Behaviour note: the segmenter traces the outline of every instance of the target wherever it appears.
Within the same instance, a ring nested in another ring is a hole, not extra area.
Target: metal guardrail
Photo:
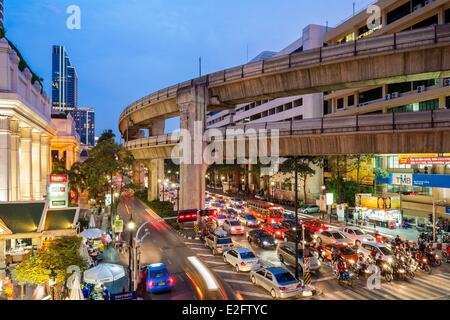
[[[234,135],[226,130],[240,130],[244,133],[250,129],[259,130],[268,130],[266,134],[270,135],[272,130],[278,130],[280,137],[340,134],[372,132],[407,131],[411,131],[433,129],[450,129],[450,110],[444,109],[440,110],[435,110],[419,112],[399,113],[391,113],[371,115],[361,115],[331,118],[318,118],[277,123],[266,123],[242,125],[231,126],[214,130],[220,130],[225,138]],[[166,135],[143,138],[127,142],[124,146],[129,150],[149,147],[174,145],[180,142],[180,137],[177,135],[166,134]]]
[[[207,85],[211,87],[220,86],[230,82],[243,80],[264,74],[270,74],[286,72],[296,69],[306,68],[310,66],[325,63],[329,63],[356,57],[371,56],[375,54],[391,53],[397,50],[418,49],[424,46],[429,45],[445,43],[450,43],[450,24],[445,24],[414,30],[357,40],[343,44],[324,47],[287,55],[253,63],[242,65],[206,75],[202,77],[183,82],[173,86],[163,89],[144,97],[132,104],[123,111],[120,117],[120,121],[131,113],[150,104],[163,100],[176,98],[178,89],[197,84]]]

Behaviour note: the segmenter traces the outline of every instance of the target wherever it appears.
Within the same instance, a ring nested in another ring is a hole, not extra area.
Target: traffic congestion
[[[331,225],[311,216],[315,208],[309,206],[301,209],[297,222],[293,212],[286,210],[281,206],[260,200],[250,200],[246,201],[217,194],[207,193],[206,200],[206,209],[200,211],[199,238],[204,247],[199,256],[220,258],[224,263],[209,261],[219,272],[239,275],[241,280],[230,279],[230,284],[241,288],[244,283],[248,292],[248,285],[259,288],[254,297],[267,298],[280,299],[292,299],[304,297],[317,297],[326,294],[326,290],[322,290],[320,284],[327,282],[339,290],[363,287],[372,274],[379,274],[382,284],[414,281],[417,275],[430,276],[435,269],[448,262],[448,249],[436,250],[427,242],[424,235],[415,243],[396,237],[389,237],[354,226]],[[305,273],[311,274],[312,281],[304,281]],[[300,276],[295,276],[296,264]],[[226,265],[228,269],[222,269]]]

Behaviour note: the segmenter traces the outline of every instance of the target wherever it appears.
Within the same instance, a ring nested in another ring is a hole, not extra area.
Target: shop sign
[[[412,186],[413,184],[413,176],[412,174],[396,173],[392,173],[392,184],[395,185],[408,186]]]
[[[133,300],[137,300],[137,292],[135,291],[131,292],[127,292],[119,294],[112,294],[111,296],[111,300],[120,301]]]
[[[435,153],[437,154],[409,154],[399,155],[399,164],[402,165],[450,165],[450,154],[446,153],[447,154],[441,154]]]
[[[67,175],[51,175],[49,178],[49,182],[47,192],[47,197],[49,201],[49,208],[64,208],[68,207],[69,203],[68,177]]]
[[[444,188],[450,188],[450,175],[443,175],[423,174],[414,174],[413,177],[413,186],[425,187]]]
[[[401,205],[400,197],[396,196],[397,197],[385,197],[387,198],[372,196],[364,196],[360,198],[359,205],[361,207],[372,209],[392,210],[399,209],[400,209]]]
[[[124,228],[124,221],[122,220],[115,220],[114,225],[114,231],[117,233],[122,233]]]
[[[449,216],[450,216],[450,207],[446,207],[446,215]]]
[[[112,199],[111,194],[106,194],[105,197],[105,206],[110,206],[112,203]]]

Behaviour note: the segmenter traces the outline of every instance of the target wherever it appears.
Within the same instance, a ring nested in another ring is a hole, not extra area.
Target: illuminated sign
[[[435,153],[437,154],[407,154],[399,155],[399,164],[402,165],[450,165],[450,154],[446,153],[447,154],[441,154]]]
[[[49,178],[49,182],[47,190],[47,197],[49,201],[49,208],[64,208],[68,207],[69,203],[68,177],[67,175],[51,175]]]
[[[327,193],[326,196],[326,204],[329,206],[333,205],[334,201],[334,194],[332,193]]]
[[[392,184],[397,185],[408,186],[412,186],[413,184],[413,176],[412,174],[394,173],[392,175]]]

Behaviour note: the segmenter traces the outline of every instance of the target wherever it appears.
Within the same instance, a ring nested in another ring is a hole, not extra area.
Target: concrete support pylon
[[[23,127],[25,128],[20,128],[20,184],[20,199],[18,200],[28,201],[32,200],[32,137],[31,135],[32,129],[28,127]]]
[[[164,177],[164,159],[154,159],[156,160],[151,160],[147,162],[148,174],[148,200],[150,201],[159,200],[159,196],[160,182],[163,183]]]
[[[205,190],[206,192],[205,177],[208,165],[204,162],[203,153],[205,144],[203,140],[203,134],[205,130],[205,123],[206,111],[209,100],[207,86],[195,85],[190,87],[179,90],[177,97],[177,101],[180,111],[180,128],[190,135],[182,136],[183,142],[183,146],[189,146],[189,150],[183,150],[183,155],[180,160],[180,210],[201,209],[205,208]]]
[[[0,115],[0,201],[10,201],[11,173],[10,166],[11,164],[11,138],[10,121],[10,117],[6,116]]]

